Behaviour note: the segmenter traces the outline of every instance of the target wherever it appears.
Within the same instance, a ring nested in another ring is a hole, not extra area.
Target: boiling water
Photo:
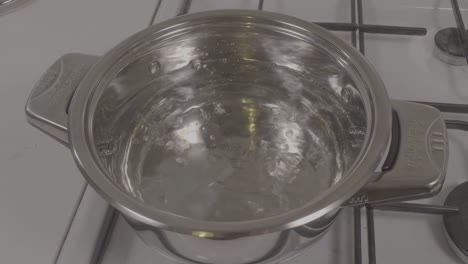
[[[356,92],[352,82],[338,72],[330,75],[330,69],[317,68],[306,71],[297,71],[283,65],[253,60],[233,60],[223,59],[209,61],[193,60],[175,71],[157,76],[125,102],[133,108],[123,108],[117,122],[119,126],[130,127],[129,132],[115,135],[117,153],[111,157],[110,166],[117,179],[130,194],[152,206],[176,214],[201,220],[224,221],[238,221],[262,218],[283,213],[311,201],[341,179],[344,172],[359,152],[362,138],[358,138],[348,130],[363,127],[364,121],[349,118],[352,111],[363,111],[362,103],[353,99]],[[150,62],[147,74],[155,74],[165,65],[158,62]]]

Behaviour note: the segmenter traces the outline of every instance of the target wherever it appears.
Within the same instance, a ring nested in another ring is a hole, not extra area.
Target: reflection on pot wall
[[[260,235],[253,236],[249,236],[227,239],[214,239],[206,237],[210,234],[202,232],[190,235],[182,234],[151,227],[148,225],[142,224],[135,220],[125,217],[127,221],[134,229],[146,244],[177,263],[236,264],[245,264],[254,263],[258,264],[269,263],[278,263],[298,255],[307,247],[311,246],[323,236],[332,224],[340,210],[338,209],[316,220],[293,229]]]

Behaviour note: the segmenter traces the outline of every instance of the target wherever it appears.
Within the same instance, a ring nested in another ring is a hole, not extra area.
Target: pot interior
[[[339,54],[331,52],[321,39],[307,38],[276,25],[257,24],[240,19],[216,23],[201,23],[183,30],[167,33],[162,37],[146,44],[114,76],[101,95],[95,110],[92,126],[96,150],[109,178],[129,195],[151,207],[185,217],[200,220],[226,222],[253,220],[281,214],[300,207],[319,197],[345,177],[362,150],[367,128],[367,116],[356,75]]]

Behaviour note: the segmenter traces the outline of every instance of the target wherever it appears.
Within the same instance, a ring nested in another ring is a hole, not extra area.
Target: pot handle
[[[447,129],[453,129],[467,131],[468,133],[468,105],[464,104],[439,103],[433,102],[416,102],[414,103],[424,104],[436,108],[441,112],[446,125]]]
[[[27,101],[25,109],[28,122],[40,130],[64,144],[68,146],[68,135],[67,131],[68,113],[68,106],[77,87],[86,74],[97,61],[100,57],[88,55],[72,53],[74,54],[67,54],[58,59],[43,75],[33,89]]]
[[[392,100],[392,105],[394,112],[392,139],[390,150],[379,177],[374,181],[367,184],[344,204],[353,206],[365,204],[375,204],[417,199],[430,197],[438,193],[442,187],[445,177],[448,155],[448,144],[446,123],[448,128],[455,128],[453,124],[458,124],[456,120],[463,120],[458,118],[454,120],[449,119],[439,110],[452,112],[450,107],[442,109],[435,104],[427,103],[420,103]],[[463,113],[468,113],[468,109],[465,105]],[[468,121],[468,114],[463,117]],[[468,122],[464,121],[465,130]]]

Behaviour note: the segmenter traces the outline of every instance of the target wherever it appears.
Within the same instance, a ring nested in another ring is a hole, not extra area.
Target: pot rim
[[[318,26],[300,19],[281,14],[263,11],[245,10],[220,10],[190,14],[171,19],[143,30],[130,37],[106,53],[96,65],[92,68],[78,87],[70,105],[68,122],[69,140],[74,158],[83,175],[96,191],[111,204],[127,216],[150,226],[203,237],[216,238],[224,238],[260,234],[288,229],[308,223],[330,212],[340,206],[379,173],[383,162],[386,157],[391,136],[391,106],[384,85],[379,76],[366,59],[354,48],[333,34]],[[366,139],[359,155],[353,165],[338,183],[331,187],[322,195],[300,207],[272,217],[238,222],[216,222],[197,220],[167,212],[147,205],[128,194],[114,183],[106,174],[95,150],[92,130],[94,111],[100,94],[107,85],[104,79],[111,69],[141,43],[147,43],[150,39],[184,27],[189,27],[191,23],[212,19],[225,19],[230,17],[256,21],[266,22],[318,38],[334,49],[345,61],[351,67],[358,73],[365,87],[360,89],[366,107],[367,115],[367,124]]]

